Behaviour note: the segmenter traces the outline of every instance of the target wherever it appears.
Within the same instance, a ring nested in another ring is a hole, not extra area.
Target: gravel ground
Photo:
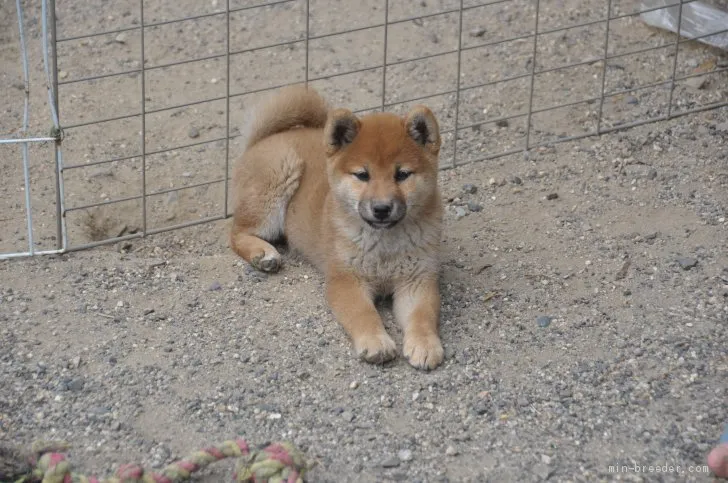
[[[303,261],[287,256],[283,272],[271,277],[252,271],[227,248],[225,221],[80,252],[0,263],[0,439],[22,444],[50,437],[71,441],[70,458],[79,469],[102,475],[131,460],[156,468],[203,446],[241,434],[255,444],[288,438],[316,462],[310,481],[479,481],[712,481],[702,466],[728,415],[728,111],[723,109],[443,171],[440,177],[447,204],[444,244],[442,336],[447,361],[434,372],[418,372],[400,359],[381,368],[358,362],[324,302],[321,276]],[[217,143],[148,158],[149,192],[212,180],[224,161]],[[134,160],[69,170],[66,192],[71,205],[137,194],[140,164]],[[69,132],[64,145],[68,165],[134,153],[136,120]],[[149,150],[214,137],[224,128],[214,102],[210,118],[201,107],[160,112],[150,123]],[[161,195],[150,203],[150,225],[163,226],[188,221],[223,209],[221,186]],[[153,64],[216,51],[218,25],[204,19],[188,27],[176,24],[150,44]],[[59,23],[64,36],[133,23],[136,2],[69,2]],[[100,80],[94,90],[67,91],[62,114],[68,121],[134,109],[138,98],[120,82],[105,91]],[[74,244],[139,227],[135,201],[90,212],[69,213],[69,228]],[[133,66],[133,38],[85,44],[85,56],[66,56],[59,66],[70,78]],[[214,94],[221,84],[212,61],[169,74],[185,87],[161,84],[149,102],[158,108]],[[3,149],[0,195],[7,201],[1,240],[4,249],[24,241],[17,151]],[[17,126],[17,48],[11,44],[12,4],[0,6],[2,76],[2,127]],[[312,0],[312,30],[318,34],[377,21],[383,13],[381,2],[343,2],[330,10]],[[467,97],[463,123],[497,118],[524,108],[516,87],[506,85]],[[515,119],[462,134],[463,161],[510,147],[524,135]],[[445,17],[441,26],[423,25],[407,24],[390,38],[393,58],[423,46],[448,50],[455,18]],[[45,148],[33,148],[38,242],[53,245],[51,172]],[[605,101],[605,113],[612,124],[665,113],[657,91],[647,90]],[[335,102],[360,109],[377,102],[376,79],[365,74],[320,85]],[[646,84],[675,59],[667,51],[618,62],[616,85]],[[536,134],[546,138],[576,133],[595,121],[596,103],[552,113]],[[475,41],[478,23],[491,35],[514,36],[508,28],[532,13],[530,2],[519,8],[507,3],[494,16],[468,17],[467,42]],[[345,54],[352,41],[312,44],[314,75],[368,64]],[[678,85],[674,106],[681,109],[726,98],[725,74],[714,74],[702,85]],[[516,73],[526,65],[512,47],[471,62],[473,79]],[[600,13],[573,2],[542,2],[549,27],[588,20]],[[242,16],[235,42],[282,41],[296,34],[269,23],[253,28],[254,17]],[[241,90],[290,74],[285,47],[276,71],[250,73],[256,63],[236,63]],[[692,44],[677,61],[683,71],[726,63],[726,54]],[[148,1],[147,22],[203,11],[203,3]],[[673,38],[632,23],[617,31],[615,50],[641,41],[667,44]],[[588,82],[565,86],[568,75],[544,82],[543,102],[563,102],[557,95],[585,96]],[[543,44],[573,61],[586,54],[588,32]],[[419,68],[391,73],[392,95],[405,97]],[[681,473],[610,472],[610,466],[681,466]],[[454,120],[450,96],[432,99],[446,130]],[[230,479],[232,466],[220,463],[198,480],[214,482]],[[234,130],[254,95],[233,102]],[[124,52],[119,61],[96,64],[109,49]],[[402,342],[385,301],[382,308],[391,333]],[[445,1],[423,5],[424,14],[453,7]],[[408,16],[411,10],[393,4],[389,20]],[[382,46],[372,42],[356,54],[378,56]],[[40,133],[47,128],[39,115],[32,126]],[[600,69],[592,65],[582,68],[588,79]],[[173,40],[181,34],[188,40],[187,51]],[[448,72],[435,63],[434,80]],[[499,55],[517,59],[511,65],[498,61]],[[35,90],[37,110],[44,94]]]
[[[448,203],[442,334],[448,357],[443,367],[430,373],[416,372],[403,359],[383,368],[356,362],[345,337],[324,304],[321,277],[306,263],[290,258],[282,274],[267,277],[251,271],[226,248],[224,222],[136,241],[122,253],[108,247],[61,256],[6,262],[0,265],[2,285],[0,435],[22,443],[50,435],[73,441],[72,459],[88,471],[108,472],[118,463],[134,460],[157,467],[194,448],[239,434],[257,442],[290,438],[318,462],[311,481],[584,481],[645,478],[641,475],[609,473],[609,465],[700,465],[726,419],[728,291],[728,173],[724,154],[727,134],[715,130],[717,112],[535,153],[443,172],[442,182]],[[709,481],[709,476],[685,473],[679,480]],[[225,468],[205,481],[221,481]]]

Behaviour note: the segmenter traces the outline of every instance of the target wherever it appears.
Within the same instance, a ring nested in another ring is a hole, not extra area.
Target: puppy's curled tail
[[[282,88],[273,95],[258,105],[252,112],[246,130],[246,150],[262,140],[277,133],[283,132],[298,126],[313,128],[323,128],[326,122],[328,111],[328,106],[326,102],[314,89],[301,85],[295,85]]]

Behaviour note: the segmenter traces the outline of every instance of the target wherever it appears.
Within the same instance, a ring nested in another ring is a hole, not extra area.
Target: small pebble
[[[549,193],[546,197],[547,200],[554,200],[558,198],[560,196],[556,193]]]
[[[629,96],[626,98],[626,102],[631,105],[637,105],[639,102],[637,98],[633,96]]]
[[[459,453],[457,449],[453,446],[451,445],[447,447],[445,453],[448,456],[457,456]]]
[[[627,275],[630,265],[631,267],[631,262],[630,260],[626,260],[618,271],[615,276],[615,280],[620,280],[624,279]]]
[[[458,220],[466,216],[467,215],[467,211],[462,207],[456,207],[455,210],[455,216]]]
[[[544,328],[549,326],[552,320],[552,318],[548,316],[540,315],[542,316],[538,316],[536,321],[537,321],[538,326]]]
[[[484,28],[480,27],[481,28],[476,28],[472,29],[469,33],[471,37],[476,37],[476,38],[484,36],[484,34],[488,31]]]
[[[381,464],[383,468],[394,468],[399,466],[401,462],[400,461],[398,457],[394,456],[384,460]]]
[[[103,406],[96,406],[89,408],[89,412],[93,414],[99,415],[103,415],[107,414],[111,411],[110,408]]]
[[[397,457],[398,455],[399,460],[405,462],[411,461],[413,458],[413,454],[411,450],[407,449],[404,449],[399,451]]]
[[[188,136],[193,139],[198,138],[200,135],[200,133],[198,129],[194,127],[191,127],[188,132]]]
[[[700,64],[699,60],[695,58],[689,58],[691,59],[686,59],[685,62],[686,66],[690,68],[697,68]]]
[[[471,184],[467,184],[463,185],[463,191],[466,193],[470,194],[474,194],[477,192],[477,188],[475,185]]]
[[[481,416],[489,414],[490,406],[488,402],[489,401],[482,400],[478,400],[473,406],[473,411],[474,411],[476,415]]]
[[[217,281],[215,281],[209,286],[208,290],[211,291],[218,291],[222,289],[222,288],[221,284]]]
[[[359,383],[356,381],[352,381],[349,386],[350,389],[357,389],[359,387]]]
[[[704,76],[697,77],[692,77],[685,80],[685,84],[691,88],[700,90],[705,88],[707,84],[708,79]]]
[[[69,391],[77,392],[83,390],[84,386],[85,385],[83,380],[78,378],[70,381],[67,386]]]
[[[545,481],[549,479],[552,475],[552,470],[546,465],[542,463],[538,463],[533,466],[533,472],[541,481]]]
[[[482,211],[482,206],[479,204],[475,202],[468,202],[467,207],[468,205],[468,209],[472,212],[478,212]]]
[[[688,257],[679,257],[678,259],[677,257],[677,262],[682,269],[685,270],[689,270],[693,268],[698,264],[698,260],[694,258]]]

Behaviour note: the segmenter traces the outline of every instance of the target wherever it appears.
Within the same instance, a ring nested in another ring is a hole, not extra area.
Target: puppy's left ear
[[[436,118],[429,108],[422,106],[416,106],[405,116],[405,128],[409,136],[419,145],[433,154],[438,155],[441,145],[441,139],[439,125]]]

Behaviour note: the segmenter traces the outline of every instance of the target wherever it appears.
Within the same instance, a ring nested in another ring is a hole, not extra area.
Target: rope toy
[[[0,483],[176,483],[189,480],[192,474],[205,468],[212,463],[228,458],[237,458],[233,480],[236,483],[303,483],[304,474],[309,468],[302,453],[288,442],[274,443],[262,449],[250,449],[249,445],[242,439],[231,440],[191,453],[185,458],[170,464],[158,473],[145,471],[141,466],[134,464],[121,465],[113,477],[103,480],[72,472],[70,463],[61,452],[70,448],[66,443],[41,441],[34,444],[29,452],[24,452],[15,448],[0,446]]]
[[[713,474],[719,479],[728,479],[728,422],[726,424],[717,445],[712,449],[707,458],[707,464]]]

